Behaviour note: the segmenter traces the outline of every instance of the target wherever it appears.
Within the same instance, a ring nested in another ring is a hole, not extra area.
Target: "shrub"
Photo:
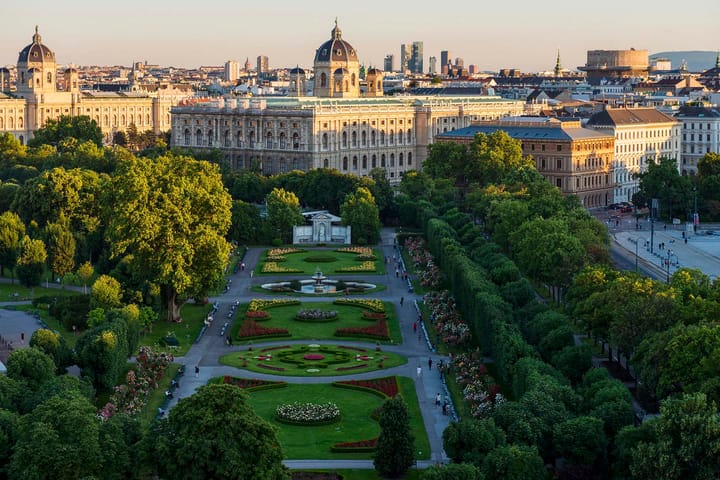
[[[331,452],[338,453],[356,453],[371,452],[375,451],[377,443],[377,436],[376,438],[365,440],[361,440],[353,442],[342,442],[334,444],[331,448]]]
[[[300,291],[302,286],[301,282],[297,279],[294,279],[290,281],[289,286],[291,290],[296,291]]]
[[[295,319],[299,321],[310,322],[324,322],[333,321],[337,319],[338,315],[338,311],[326,311],[315,309],[311,310],[302,310],[297,313]]]
[[[282,245],[282,242],[280,238],[275,238],[271,240],[271,245],[275,247],[278,247]]]
[[[321,254],[305,257],[303,261],[310,263],[331,263],[339,260],[335,257],[330,255]]]
[[[59,297],[50,302],[49,314],[60,322],[67,330],[72,331],[73,324],[79,330],[84,330],[87,326],[87,316],[90,310],[90,295],[73,295],[71,296]]]

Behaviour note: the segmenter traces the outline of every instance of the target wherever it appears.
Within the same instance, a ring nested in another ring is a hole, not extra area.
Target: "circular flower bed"
[[[295,402],[290,404],[282,404],[277,406],[276,411],[276,419],[281,422],[297,425],[324,425],[333,423],[339,421],[340,417],[340,411],[336,404],[331,402],[320,404]]]
[[[302,357],[306,360],[316,360],[314,361],[320,360],[324,360],[325,356],[319,353],[308,353]]]

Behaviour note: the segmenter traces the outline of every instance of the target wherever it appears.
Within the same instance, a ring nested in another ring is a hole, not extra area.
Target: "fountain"
[[[272,283],[262,284],[261,287],[267,290],[273,290],[290,291],[307,294],[319,294],[336,293],[338,280],[329,280],[318,267],[310,280],[299,280],[300,286],[299,290],[292,289],[291,285],[293,282],[287,281]],[[353,289],[359,287],[363,289],[371,289],[376,288],[376,285],[362,282],[344,282],[347,287]]]

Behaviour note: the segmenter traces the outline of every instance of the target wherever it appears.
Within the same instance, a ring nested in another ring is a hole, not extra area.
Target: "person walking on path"
[[[429,358],[428,361],[428,369],[431,370],[433,361],[432,362],[432,358]]]
[[[414,322],[413,325],[413,331],[416,332],[417,332],[417,322]]]
[[[416,370],[416,374],[418,379],[422,377],[422,370],[421,366],[418,366]]]
[[[437,407],[440,407],[441,405],[441,400],[442,398],[440,393],[437,393],[436,397],[435,398],[435,403]]]
[[[195,368],[195,376],[196,378],[199,377],[199,372],[200,370],[198,365],[196,365]]]
[[[402,307],[404,303],[404,297],[401,297],[400,300],[400,306]]]

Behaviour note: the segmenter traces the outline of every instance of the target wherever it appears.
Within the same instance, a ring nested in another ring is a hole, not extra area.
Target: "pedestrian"
[[[196,378],[200,376],[199,375],[200,370],[198,365],[196,365],[195,368],[195,374]]]
[[[245,269],[245,264],[243,261],[241,264],[241,271],[244,271]]]
[[[448,414],[448,404],[446,400],[445,404],[444,402],[442,408],[443,415],[447,416]]]
[[[688,242],[687,236],[684,240],[684,243],[687,244]]]
[[[399,273],[400,273],[398,268],[395,269],[396,277],[397,278],[399,278]]]
[[[435,398],[435,403],[438,408],[441,404],[441,394],[439,393],[438,392]]]
[[[413,331],[416,332],[417,332],[417,322],[414,322],[413,325]]]
[[[254,274],[254,270],[251,270],[250,274],[250,278],[253,278]]]
[[[430,371],[433,363],[432,358],[429,358],[428,361],[428,367]]]
[[[417,378],[421,378],[422,374],[422,369],[419,365],[416,370],[416,372]]]
[[[401,307],[403,306],[404,302],[404,297],[401,297],[400,299],[400,303]]]
[[[395,252],[392,257],[392,260],[395,261],[396,259],[396,257]]]

